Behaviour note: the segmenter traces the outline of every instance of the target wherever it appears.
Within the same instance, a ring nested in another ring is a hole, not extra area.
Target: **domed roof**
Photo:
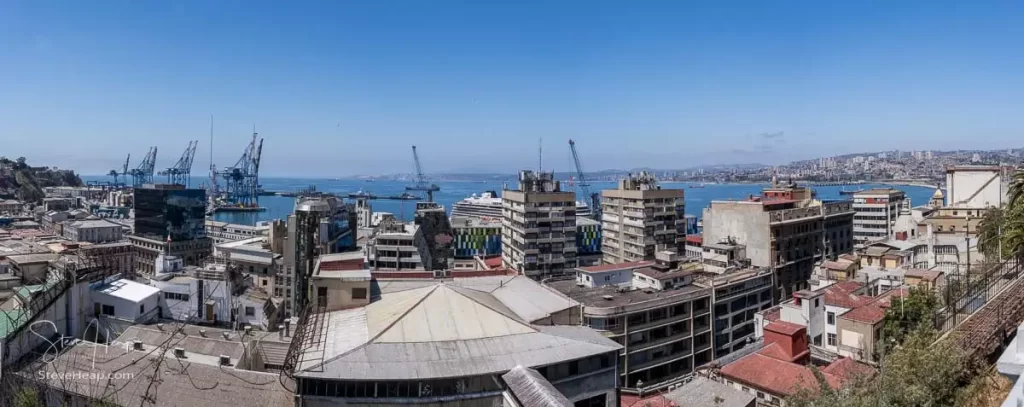
[[[942,188],[936,188],[935,192],[933,194],[932,198],[944,198],[944,194],[941,189]]]

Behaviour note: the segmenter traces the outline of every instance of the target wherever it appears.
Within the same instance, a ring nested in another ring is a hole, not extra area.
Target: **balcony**
[[[770,218],[770,223],[774,224],[778,224],[794,222],[812,219],[821,215],[820,208],[816,207],[809,207],[807,208],[797,208],[773,211],[769,212]]]

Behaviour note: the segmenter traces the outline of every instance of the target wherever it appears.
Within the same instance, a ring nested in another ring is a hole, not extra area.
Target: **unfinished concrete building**
[[[745,246],[746,254],[753,266],[770,268],[775,271],[775,301],[788,298],[795,292],[806,288],[816,263],[825,259],[834,259],[840,254],[853,252],[853,219],[854,213],[851,201],[822,201],[814,199],[810,190],[791,184],[780,186],[776,181],[772,187],[764,190],[761,197],[754,197],[741,201],[714,201],[704,211],[703,242],[722,242],[726,241]]]
[[[685,214],[684,191],[680,189],[663,189],[659,186],[655,177],[645,172],[620,180],[618,189],[602,190],[602,244],[603,262],[609,264],[637,261],[653,260],[656,252],[664,250],[673,250],[680,253],[685,252]]]
[[[576,253],[576,209],[575,192],[562,192],[559,181],[554,180],[554,173],[535,173],[524,169],[519,175],[519,190],[503,190],[502,199],[503,220],[502,225],[502,262],[504,267],[516,270],[533,278],[538,278],[570,272],[577,266]]]

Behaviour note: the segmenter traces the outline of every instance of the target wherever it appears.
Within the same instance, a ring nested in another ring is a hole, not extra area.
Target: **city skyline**
[[[137,161],[151,144],[160,146],[157,168],[170,166],[189,140],[201,140],[193,174],[208,169],[209,117],[214,114],[216,164],[231,166],[240,154],[254,126],[266,140],[263,173],[272,176],[412,172],[410,145],[418,144],[426,172],[509,171],[537,166],[537,138],[544,138],[544,166],[567,172],[572,168],[567,139],[575,138],[587,171],[618,168],[682,168],[721,164],[774,164],[868,150],[959,149],[1002,149],[1018,147],[1024,128],[1011,106],[1021,105],[1022,84],[1014,76],[1024,65],[1024,58],[1004,50],[1024,31],[1006,8],[997,12],[978,5],[902,5],[878,11],[861,5],[794,4],[780,6],[660,3],[628,8],[600,2],[539,3],[497,6],[455,2],[425,5],[304,4],[280,11],[267,4],[133,4],[103,10],[72,2],[59,4],[14,3],[0,19],[0,58],[17,63],[0,65],[0,138],[49,142],[10,143],[4,155],[100,174],[119,166],[130,153]]]

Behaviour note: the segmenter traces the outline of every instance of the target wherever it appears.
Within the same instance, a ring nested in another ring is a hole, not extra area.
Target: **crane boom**
[[[590,189],[590,185],[586,178],[585,174],[583,170],[574,141],[570,138],[569,143],[577,173],[578,184],[584,195],[588,196],[590,200],[589,204],[591,208],[591,217],[597,221],[601,221],[601,214],[600,197],[598,193],[592,193]]]
[[[416,181],[414,185],[405,187],[407,191],[423,191],[427,193],[428,202],[433,202],[433,192],[439,191],[441,189],[438,185],[429,183],[422,170],[422,167],[419,159],[417,150],[415,144],[412,148],[416,173]]]
[[[425,183],[425,177],[423,173],[420,161],[418,155],[417,150],[415,145],[413,145],[412,150],[414,158],[417,180],[418,183]]]

